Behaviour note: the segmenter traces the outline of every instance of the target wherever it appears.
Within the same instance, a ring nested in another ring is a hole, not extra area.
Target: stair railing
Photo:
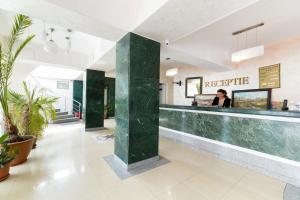
[[[78,112],[79,116],[77,117],[81,118],[82,113],[81,112],[81,106],[82,104],[78,101],[74,99],[73,100],[73,112],[76,112],[74,113]]]

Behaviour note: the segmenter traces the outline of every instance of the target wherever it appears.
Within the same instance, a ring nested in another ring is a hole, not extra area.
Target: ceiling
[[[223,66],[231,66],[230,57],[231,53],[239,49],[244,48],[251,47],[261,43],[267,46],[272,44],[300,34],[300,26],[294,26],[300,23],[300,13],[298,8],[300,7],[300,1],[296,0],[289,0],[285,1],[279,0],[262,0],[218,21],[174,42],[173,48],[180,50],[194,56],[205,58],[205,59],[219,64]],[[247,33],[247,45],[246,42],[246,35],[244,34],[238,37],[232,37],[233,32],[262,22],[266,23],[263,27],[258,29],[258,33],[254,30]],[[239,39],[239,43],[237,46],[237,41]],[[256,33],[257,35],[257,41],[256,38]]]
[[[38,35],[28,53],[24,53],[22,59],[28,62],[48,63],[69,66],[83,70],[89,68],[110,71],[115,68],[115,45],[117,41],[130,31],[155,40],[161,42],[162,46],[161,53],[161,64],[167,66],[194,66],[217,71],[229,70],[233,67],[229,57],[233,51],[260,43],[267,46],[277,42],[300,34],[300,28],[294,24],[300,24],[299,0],[226,0],[222,1],[216,0],[114,0],[107,1],[103,0],[85,0],[84,4],[79,0],[0,0],[0,20],[1,26],[0,35],[7,35],[9,28],[9,24],[14,13],[23,13],[33,18],[34,24],[29,31]],[[53,38],[59,44],[62,51],[66,48],[65,36],[67,27],[72,29],[72,48],[70,54],[50,55],[42,50],[44,42],[42,35],[44,28],[43,20],[47,28],[52,27],[56,28]],[[261,22],[266,23],[258,32],[254,31],[248,32],[246,45],[242,34],[239,39],[239,45],[237,45],[238,38],[231,36],[233,32]],[[171,41],[169,46],[164,45],[165,40]],[[173,62],[164,59],[170,57]]]

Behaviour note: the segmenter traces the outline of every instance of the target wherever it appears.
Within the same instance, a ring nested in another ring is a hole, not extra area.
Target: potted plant
[[[16,157],[11,163],[12,165],[16,165],[26,161],[32,147],[33,143],[33,137],[23,137],[18,135],[18,130],[16,126],[13,122],[9,108],[8,102],[9,88],[9,81],[13,70],[14,64],[20,54],[24,48],[34,37],[34,35],[28,36],[25,40],[20,42],[19,40],[21,36],[24,32],[32,23],[31,19],[24,15],[19,14],[15,16],[15,17],[12,29],[10,35],[5,43],[0,42],[0,103],[2,108],[3,114],[5,132],[9,135],[8,142],[8,146],[17,148],[19,153]]]
[[[8,178],[9,174],[10,166],[10,162],[14,159],[15,155],[16,152],[10,150],[8,145],[5,142],[5,141],[8,137],[8,135],[7,134],[0,136],[0,182]]]
[[[34,136],[35,137],[33,148],[35,148],[37,139],[39,139],[42,135],[44,130],[47,126],[51,120],[55,119],[56,115],[54,104],[58,99],[57,97],[48,97],[42,94],[41,90],[37,90],[36,86],[31,92],[25,81],[23,83],[24,95],[16,92],[10,91],[9,100],[11,106],[12,114],[15,123],[21,135]]]

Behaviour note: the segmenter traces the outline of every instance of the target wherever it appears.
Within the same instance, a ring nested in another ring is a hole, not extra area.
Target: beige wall
[[[186,77],[203,76],[204,82],[220,80],[246,76],[249,77],[249,85],[229,86],[221,87],[228,91],[229,96],[231,96],[231,90],[248,89],[255,89],[259,88],[259,75],[258,71],[259,67],[280,63],[281,65],[281,88],[273,89],[272,96],[272,101],[282,101],[284,98],[295,103],[300,101],[300,89],[298,88],[300,85],[300,38],[295,38],[266,48],[264,56],[246,61],[237,64],[233,70],[222,72],[205,71],[195,67],[181,67],[179,74],[174,77],[175,82],[176,81],[180,80],[184,82]],[[173,103],[180,105],[190,105],[193,99],[186,99],[184,95],[185,91],[185,87],[174,86],[174,94]],[[203,94],[212,94],[216,93],[217,87],[203,87]]]
[[[201,70],[200,68],[194,67],[180,67],[178,73],[175,77],[174,75],[174,80],[175,82],[182,81],[183,83],[183,85],[179,86],[180,85],[176,85],[172,86],[174,87],[173,92],[174,90],[173,97],[173,104],[178,105],[191,105],[193,98],[185,98],[185,79],[189,77],[194,77],[203,76],[203,75],[205,71]]]
[[[37,67],[37,65],[28,63],[16,62],[14,66],[12,75],[10,80],[10,84],[9,86],[11,90],[22,93],[23,91],[22,82],[26,80],[27,76]]]
[[[173,77],[169,77],[164,74],[166,74],[166,70],[169,68],[162,66],[160,68],[160,83],[162,83],[166,84],[166,94],[167,92],[166,99],[166,103],[169,104],[173,104]]]

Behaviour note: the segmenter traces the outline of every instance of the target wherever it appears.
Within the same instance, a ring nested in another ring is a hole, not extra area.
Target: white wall
[[[21,93],[23,92],[22,83],[22,82],[26,80],[27,76],[38,66],[36,65],[27,63],[17,62],[14,67],[12,75],[10,81],[9,86],[11,90]]]
[[[169,68],[162,66],[160,66],[160,83],[161,83],[165,84],[166,88],[166,104],[173,104],[173,77],[170,77],[166,76],[166,70]]]
[[[59,97],[59,99],[55,106],[56,109],[61,109],[61,111],[66,111],[70,113],[71,113],[73,104],[72,100],[73,98],[73,81],[69,80],[69,89],[57,89],[57,80],[61,80],[59,79],[51,79],[35,77],[35,80],[39,82],[40,86],[49,90],[49,94],[54,96]]]
[[[176,84],[173,85],[173,104],[178,105],[191,105],[193,98],[185,98],[185,79],[189,77],[196,77],[203,76],[204,71],[199,68],[193,67],[180,67],[178,73],[175,77],[174,75],[174,82],[182,81],[183,83],[184,84],[180,86]]]
[[[300,101],[300,89],[296,88],[300,85],[300,38],[295,38],[266,48],[264,56],[239,63],[234,70],[222,72],[205,71],[195,67],[182,67],[179,72],[174,78],[174,82],[180,80],[184,82],[187,77],[203,76],[203,82],[209,81],[213,81],[236,78],[239,77],[249,77],[249,85],[227,86],[221,87],[226,90],[231,97],[231,90],[250,89],[255,89],[259,88],[259,73],[258,71],[259,67],[271,65],[279,63],[281,64],[281,88],[273,89],[272,94],[272,101],[280,101],[287,99],[290,101],[296,102]],[[174,104],[179,105],[191,105],[192,99],[185,99],[185,86],[180,87],[175,85],[174,88]],[[214,94],[219,87],[203,87],[203,94]]]

